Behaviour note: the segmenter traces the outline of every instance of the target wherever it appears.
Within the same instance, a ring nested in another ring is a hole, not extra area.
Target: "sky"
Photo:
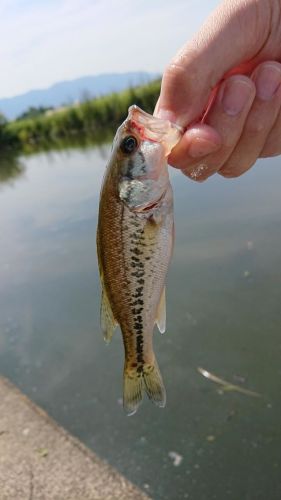
[[[103,73],[135,71],[141,70],[161,73],[177,51],[196,31],[208,15],[218,4],[220,0],[56,0],[0,0],[0,98],[9,97],[20,94],[32,89],[45,88],[59,81]]]

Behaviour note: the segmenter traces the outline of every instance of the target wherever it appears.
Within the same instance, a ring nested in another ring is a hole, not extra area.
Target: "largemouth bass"
[[[102,292],[101,315],[101,325],[105,341],[110,343],[115,327],[119,324],[122,332],[125,354],[123,393],[123,405],[128,414],[135,413],[142,399],[144,391],[160,407],[165,406],[166,394],[162,379],[154,353],[152,337],[155,323],[162,334],[165,330],[166,318],[165,291],[165,279],[172,252],[174,233],[173,208],[173,196],[168,174],[167,157],[181,137],[181,129],[175,125],[149,115],[136,106],[131,106],[126,120],[118,129],[114,140],[110,159],[105,174],[101,191],[97,237],[97,246]]]

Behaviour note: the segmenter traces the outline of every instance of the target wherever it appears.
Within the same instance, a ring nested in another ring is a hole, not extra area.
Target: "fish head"
[[[167,158],[173,148],[179,140],[182,134],[182,129],[166,120],[160,119],[146,113],[135,105],[130,107],[127,119],[119,128],[116,135],[113,148],[113,155],[118,181],[118,194],[120,199],[131,211],[140,212],[145,211],[157,205],[165,193],[169,185],[169,179],[167,162]]]

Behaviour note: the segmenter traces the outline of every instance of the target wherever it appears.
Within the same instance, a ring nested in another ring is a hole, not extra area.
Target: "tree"
[[[7,120],[4,114],[0,112],[0,128],[4,127],[7,123]]]

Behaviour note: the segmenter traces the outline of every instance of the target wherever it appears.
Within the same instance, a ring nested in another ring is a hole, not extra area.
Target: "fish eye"
[[[120,146],[121,151],[126,154],[131,154],[136,150],[138,146],[138,142],[136,138],[134,136],[130,135],[124,138],[121,143]]]

